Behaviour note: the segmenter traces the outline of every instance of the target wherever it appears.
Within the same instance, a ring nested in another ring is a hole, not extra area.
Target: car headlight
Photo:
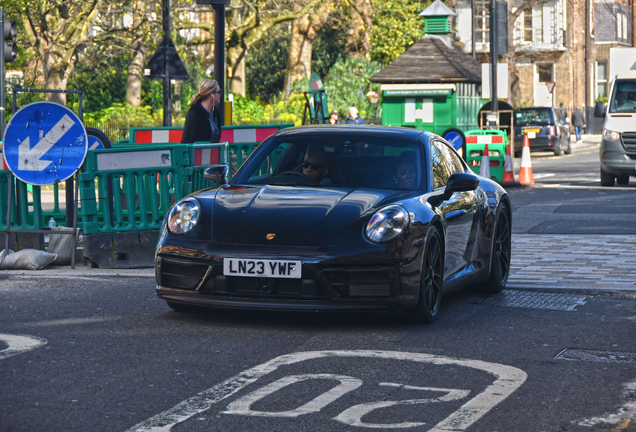
[[[605,129],[603,131],[603,138],[604,138],[608,140],[619,140],[620,138],[620,134],[617,132],[611,130]]]
[[[385,243],[397,237],[405,230],[408,225],[410,220],[407,211],[401,207],[396,205],[386,207],[376,212],[370,219],[366,226],[365,233],[368,239],[375,243]]]
[[[198,220],[200,212],[200,206],[197,200],[193,198],[186,198],[175,205],[170,212],[168,220],[168,228],[172,234],[180,235],[188,232],[195,226]]]

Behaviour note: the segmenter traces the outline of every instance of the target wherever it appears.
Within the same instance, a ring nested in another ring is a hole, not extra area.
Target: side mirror
[[[472,173],[454,173],[449,178],[443,194],[434,196],[429,199],[429,203],[432,205],[437,206],[443,202],[449,200],[454,192],[463,192],[476,190],[480,182],[480,180],[478,176]]]
[[[204,171],[204,179],[215,183],[218,185],[224,185],[228,183],[227,176],[228,178],[229,167],[226,165],[213,165],[209,167]]]
[[[570,119],[566,117],[565,122],[565,123],[569,125],[570,123]]]
[[[605,117],[605,110],[604,103],[601,101],[597,102],[596,102],[595,106],[594,115],[596,117]]]

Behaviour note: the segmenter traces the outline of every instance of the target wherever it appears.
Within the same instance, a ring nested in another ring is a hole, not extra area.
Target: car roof
[[[411,140],[417,140],[422,135],[426,136],[427,140],[435,135],[430,132],[411,128],[387,126],[363,125],[307,125],[283,129],[274,135],[278,138],[290,137],[300,135],[311,135],[315,134],[334,135],[340,135],[365,136],[372,135],[375,137],[382,136]]]

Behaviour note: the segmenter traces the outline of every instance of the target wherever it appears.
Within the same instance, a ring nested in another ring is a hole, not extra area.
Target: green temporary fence
[[[227,143],[214,144],[208,143],[197,143],[189,145],[189,155],[192,166],[185,169],[184,196],[196,191],[216,185],[204,179],[204,172],[211,164],[228,164],[229,156],[229,148]]]
[[[136,147],[128,149],[117,148],[98,150],[89,153],[85,163],[85,172],[80,174],[80,193],[82,201],[82,218],[84,234],[107,233],[159,229],[164,216],[171,204],[183,197],[184,169],[190,166],[189,150],[188,146],[176,145],[162,145],[148,149]]]
[[[465,133],[466,139],[466,160],[472,171],[478,174],[480,173],[481,163],[484,151],[486,145],[488,145],[488,149],[490,164],[490,171],[491,177],[500,182],[503,180],[505,157],[507,142],[507,136],[505,131],[497,130],[470,130]]]
[[[59,194],[66,192],[56,184],[44,191],[41,186],[37,186],[26,183],[11,175],[11,172],[7,169],[0,169],[0,207],[2,210],[0,213],[0,231],[6,230],[7,221],[8,187],[10,178],[13,178],[12,190],[11,217],[11,224],[9,228],[19,230],[39,230],[44,227],[48,227],[48,221],[52,216],[55,220],[57,226],[62,226],[66,224],[66,215],[65,210],[60,210],[60,203]],[[42,197],[43,193],[49,194],[49,189],[52,189],[53,201],[53,208],[48,210],[44,210],[42,204],[43,200]],[[3,154],[0,148],[0,160],[3,160]],[[0,168],[5,168],[1,164]]]

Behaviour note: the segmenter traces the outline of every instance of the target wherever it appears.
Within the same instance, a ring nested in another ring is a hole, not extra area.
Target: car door
[[[448,200],[439,205],[445,221],[445,257],[444,280],[446,281],[460,274],[469,265],[468,260],[471,255],[468,247],[473,244],[469,241],[473,229],[476,204],[476,195],[474,191],[454,193]],[[440,140],[433,140],[431,146],[431,158],[434,186],[435,190],[441,193],[448,182],[448,178],[455,172],[465,172],[465,167],[455,152],[444,142]]]

